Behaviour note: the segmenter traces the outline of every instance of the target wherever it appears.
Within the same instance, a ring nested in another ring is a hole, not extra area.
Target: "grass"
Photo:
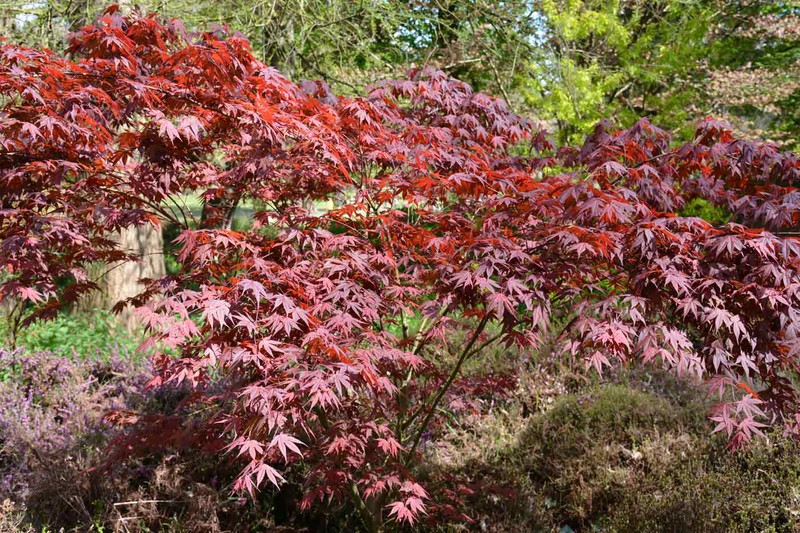
[[[46,350],[82,358],[106,358],[112,353],[119,351],[133,353],[141,340],[137,334],[128,331],[117,323],[115,317],[109,312],[96,310],[91,312],[61,314],[52,320],[37,322],[20,331],[16,340],[16,345],[26,350],[35,351]],[[5,331],[0,331],[1,338],[6,338]]]

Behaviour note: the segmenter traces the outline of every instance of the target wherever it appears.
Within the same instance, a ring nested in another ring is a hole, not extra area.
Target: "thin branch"
[[[422,423],[419,428],[412,445],[407,454],[405,464],[408,467],[419,445],[422,435],[427,428],[443,397],[458,376],[464,363],[470,354],[473,346],[485,328],[491,315],[487,312],[474,331],[472,336],[459,357],[450,374],[446,382],[441,386],[430,407]]]

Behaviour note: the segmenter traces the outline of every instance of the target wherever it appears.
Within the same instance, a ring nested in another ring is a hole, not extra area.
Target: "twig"
[[[153,499],[151,500],[139,500],[133,501],[119,502],[112,504],[115,506],[131,505],[149,503],[175,503],[177,500],[163,500]]]
[[[459,357],[446,382],[444,383],[435,397],[419,429],[412,445],[407,454],[405,464],[407,467],[410,462],[419,445],[422,435],[430,422],[441,400],[460,372],[461,368],[473,349],[472,348],[488,322],[491,315],[487,312],[476,328],[472,336]]]

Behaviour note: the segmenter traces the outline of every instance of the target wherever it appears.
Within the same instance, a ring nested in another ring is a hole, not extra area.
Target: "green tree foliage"
[[[543,22],[544,42],[549,54],[549,60],[532,67],[536,74],[522,90],[526,102],[543,117],[555,121],[563,141],[573,140],[588,131],[602,118],[611,117],[626,126],[643,114],[672,129],[684,128],[692,111],[687,105],[694,96],[693,69],[706,51],[706,37],[714,12],[705,0],[542,0],[539,4]]]
[[[523,0],[498,3],[488,0],[261,0],[255,2],[200,0],[143,0],[133,4],[119,1],[124,11],[159,12],[164,18],[179,18],[190,30],[225,25],[246,35],[259,59],[279,69],[293,79],[324,79],[338,91],[352,92],[370,82],[404,72],[410,66],[434,66],[471,83],[475,88],[511,97],[517,80],[529,77],[523,70],[538,52],[530,37],[540,30],[541,20],[533,5]],[[0,0],[0,32],[16,42],[60,50],[64,48],[67,34],[90,22],[109,3],[96,0],[38,0]]]
[[[543,27],[543,42],[547,51],[547,59],[530,66],[535,75],[519,88],[528,105],[542,117],[553,120],[564,141],[573,140],[589,130],[600,119],[611,118],[621,126],[628,126],[641,115],[686,137],[691,134],[689,123],[707,115],[721,117],[733,123],[742,135],[773,140],[792,148],[797,148],[800,125],[800,3],[765,0],[541,0],[537,3]]]

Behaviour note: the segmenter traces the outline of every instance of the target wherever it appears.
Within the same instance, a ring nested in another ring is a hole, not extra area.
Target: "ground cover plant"
[[[142,365],[133,363],[117,353],[102,360],[71,359],[63,354],[42,351],[4,350],[0,351],[0,501],[10,500],[37,509],[54,522],[65,521],[56,509],[71,514],[85,503],[72,499],[82,482],[81,472],[90,468],[108,442],[112,428],[103,422],[104,411],[131,406],[142,398],[137,394],[147,375]]]
[[[461,372],[480,364],[476,356],[497,342],[511,360],[527,353],[579,359],[599,373],[621,363],[657,364],[706,383],[718,397],[708,429],[724,433],[731,448],[740,448],[769,424],[797,434],[800,417],[795,380],[800,322],[800,245],[792,230],[798,225],[800,161],[771,144],[736,139],[723,123],[704,120],[690,143],[673,144],[668,134],[643,119],[624,131],[603,123],[578,147],[555,147],[533,123],[511,112],[504,103],[434,70],[412,70],[406,79],[379,83],[363,97],[337,97],[321,82],[292,83],[253,56],[246,41],[222,30],[189,35],[177,20],[162,25],[156,17],[125,17],[111,7],[101,19],[72,36],[68,57],[9,44],[0,48],[0,263],[5,269],[0,295],[26,305],[26,322],[51,318],[97,286],[86,271],[92,263],[132,259],[109,236],[130,225],[170,224],[180,251],[169,276],[145,282],[141,295],[131,300],[150,335],[141,350],[155,352],[151,387],[182,386],[193,416],[141,416],[122,408],[108,418],[123,428],[116,450],[147,455],[160,443],[202,446],[241,463],[233,489],[254,498],[257,490],[302,478],[301,510],[347,500],[358,513],[360,527],[376,532],[390,524],[470,518],[458,503],[465,493],[458,485],[435,491],[423,484],[426,445],[455,418],[509,392],[517,384],[512,363],[506,372]],[[728,216],[719,224],[675,214],[694,198],[722,208]],[[253,224],[231,229],[234,212],[244,201],[253,206]],[[181,200],[195,194],[204,200],[199,214]],[[315,205],[323,200],[333,207],[320,212]]]
[[[50,321],[33,323],[19,330],[13,344],[30,351],[49,351],[60,352],[69,357],[75,356],[81,358],[107,358],[120,351],[135,356],[135,351],[141,339],[139,333],[128,331],[117,323],[116,318],[112,313],[97,310],[92,312],[82,312],[64,313]],[[11,345],[5,333],[5,328],[0,325],[0,337],[5,338],[7,343]]]

